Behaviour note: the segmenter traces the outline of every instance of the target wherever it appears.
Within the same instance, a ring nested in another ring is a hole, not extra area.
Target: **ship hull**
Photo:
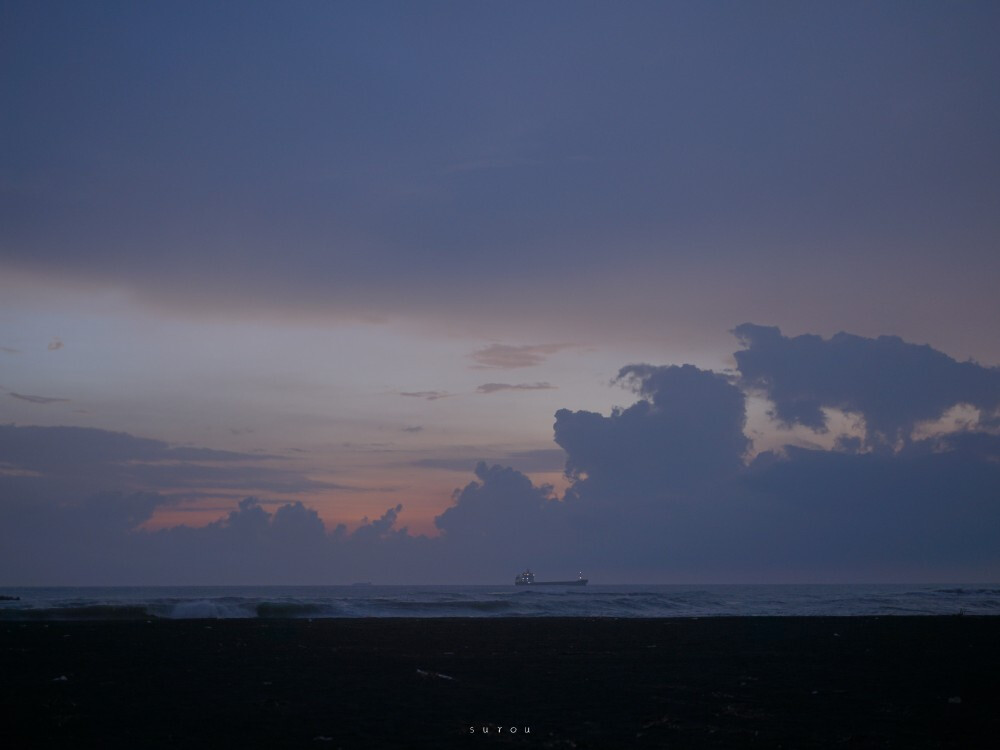
[[[530,583],[526,582],[515,582],[515,585],[520,586],[583,586],[588,583],[588,579],[577,579],[579,580],[563,581],[535,581]]]

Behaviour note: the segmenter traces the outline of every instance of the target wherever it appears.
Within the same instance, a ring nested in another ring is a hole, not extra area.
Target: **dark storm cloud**
[[[71,399],[64,398],[40,396],[37,395],[21,394],[14,392],[9,392],[9,395],[13,398],[37,404],[46,404],[60,402],[67,402]]]
[[[503,391],[521,391],[544,390],[553,390],[557,387],[545,382],[538,382],[534,383],[511,384],[499,383],[487,383],[477,387],[477,392],[483,394],[490,394]]]
[[[774,415],[787,425],[801,424],[823,433],[826,429],[825,407],[864,417],[867,445],[893,447],[900,441],[908,441],[916,423],[940,419],[952,406],[970,405],[992,416],[1000,409],[1000,368],[988,368],[971,361],[959,362],[930,347],[908,343],[893,335],[871,339],[840,332],[828,340],[812,334],[785,338],[778,328],[744,324],[733,330],[745,349],[734,353],[743,385],[767,396],[774,403]]]
[[[993,458],[986,460],[959,440],[948,451],[913,454],[851,454],[786,447],[786,457],[778,458],[763,453],[749,469],[745,481],[754,514],[741,514],[742,532],[758,552],[759,561],[777,567],[801,560],[818,569],[839,570],[843,580],[858,579],[879,570],[890,576],[906,575],[907,570],[941,578],[941,571],[960,569],[977,580],[990,578],[997,566],[996,541],[1000,536],[1000,464]]]
[[[763,453],[747,468],[741,462],[749,443],[743,433],[744,395],[729,378],[692,367],[624,367],[618,377],[644,399],[609,416],[563,410],[556,414],[555,439],[567,452],[567,474],[575,480],[562,505],[565,519],[593,564],[614,566],[613,553],[637,567],[669,568],[679,576],[741,578],[761,580],[799,576],[800,580],[889,580],[961,570],[959,575],[985,579],[995,574],[1000,559],[994,549],[1000,530],[1000,443],[996,434],[971,427],[911,443],[899,453],[859,454],[860,440],[844,437],[837,452],[786,447],[782,454]],[[909,346],[890,336],[871,341],[845,336],[848,363],[823,360],[844,389],[864,392],[874,380],[889,388],[893,376],[913,403],[903,414],[926,413],[923,401],[932,400],[935,417],[952,402],[976,403],[984,378],[991,383],[994,372],[970,363],[964,367],[926,348]],[[821,390],[829,374],[817,370],[812,349],[785,351],[783,372],[806,374],[799,382]],[[917,375],[904,365],[932,367],[938,380],[924,381],[930,396],[908,385]],[[743,326],[742,334],[779,335],[753,326]],[[879,350],[870,356],[854,356],[853,345]],[[595,550],[615,550],[605,557]]]
[[[539,539],[548,539],[551,546],[563,546],[565,530],[559,522],[561,505],[554,499],[550,485],[536,486],[523,474],[511,468],[481,462],[475,466],[476,480],[454,493],[454,504],[435,519],[435,524],[444,534],[444,542],[459,554],[476,552],[482,567],[498,566],[506,561],[538,558]]]
[[[476,351],[470,355],[477,364],[472,367],[479,369],[511,369],[535,366],[541,364],[552,354],[573,346],[568,344],[523,345],[517,346],[498,344],[494,344]]]
[[[617,408],[607,417],[593,412],[560,410],[555,415],[555,441],[568,453],[567,474],[580,480],[582,485],[602,488],[594,495],[608,500],[616,491],[658,494],[686,485],[712,480],[737,471],[750,444],[744,434],[745,408],[743,393],[724,376],[689,365],[660,367],[645,365],[631,365],[620,369],[617,380],[643,397],[629,408]]]

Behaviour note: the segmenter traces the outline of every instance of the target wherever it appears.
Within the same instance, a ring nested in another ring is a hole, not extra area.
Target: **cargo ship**
[[[513,583],[518,586],[533,586],[548,585],[571,586],[582,586],[588,584],[588,579],[584,578],[581,571],[577,579],[573,580],[559,581],[537,581],[530,569],[527,569],[517,576]]]

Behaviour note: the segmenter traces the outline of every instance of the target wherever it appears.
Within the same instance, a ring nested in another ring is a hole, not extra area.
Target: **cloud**
[[[407,397],[420,398],[431,401],[449,397],[453,395],[443,391],[418,391],[416,392],[400,392],[399,395]]]
[[[158,509],[172,505],[178,498],[155,492],[104,491],[82,494],[69,492],[66,485],[50,484],[25,493],[4,471],[0,477],[0,569],[6,582],[15,571],[21,580],[71,585],[97,581],[141,584],[179,582],[287,582],[307,578],[315,582],[329,581],[332,569],[345,576],[370,547],[394,538],[393,524],[402,507],[398,505],[377,521],[362,524],[357,542],[341,526],[328,533],[316,511],[298,502],[279,502],[251,497],[244,499],[222,519],[201,527],[178,526],[153,532],[141,528]],[[84,436],[99,444],[88,455],[106,470],[121,462],[110,460],[118,447],[118,456],[163,453],[164,445],[125,436],[88,431]],[[66,455],[67,439],[75,435],[57,430],[38,430],[35,435],[60,450],[50,463],[43,455],[28,460],[34,446],[22,447],[17,456],[19,463],[43,467],[65,459],[70,467],[80,467],[82,459]],[[6,428],[0,434],[4,449],[25,434]],[[117,484],[114,474],[103,477],[106,484]],[[82,476],[83,484],[90,485],[88,475]]]
[[[642,398],[628,408],[617,408],[607,417],[592,412],[560,410],[555,415],[555,440],[567,453],[567,474],[578,480],[578,491],[605,501],[622,493],[658,496],[685,485],[716,480],[739,470],[750,442],[743,432],[746,417],[744,395],[727,377],[689,365],[659,367],[642,364],[626,366],[619,371],[616,382],[631,389]]]
[[[267,582],[278,583],[301,578],[304,571],[329,570],[332,559],[331,539],[317,513],[300,503],[283,503],[270,512],[264,502],[252,497],[244,498],[226,517],[202,527],[179,526],[152,532],[142,530],[141,523],[170,500],[155,494],[104,493],[88,497],[85,501],[56,509],[44,506],[15,508],[0,504],[0,519],[29,534],[30,544],[0,528],[0,562],[16,562],[28,580],[57,580],[68,586],[98,580],[127,584],[141,584],[178,582],[241,583]],[[310,579],[319,583],[319,575]]]
[[[9,395],[14,398],[32,403],[41,404],[46,404],[60,402],[67,402],[71,399],[64,398],[39,396],[37,395],[21,394],[14,392],[9,392]]]
[[[914,455],[919,455],[928,453],[935,454],[954,452],[968,456],[973,456],[981,460],[1000,462],[1000,435],[993,433],[974,430],[963,430],[948,434],[938,435],[913,443],[910,447],[908,453]]]
[[[1000,574],[1000,437],[991,423],[957,420],[955,428],[908,441],[895,451],[866,451],[858,438],[844,435],[833,450],[788,446],[747,459],[751,445],[745,434],[746,380],[692,366],[633,364],[620,368],[616,380],[635,400],[606,414],[563,409],[555,414],[555,440],[561,448],[506,454],[476,463],[465,457],[423,459],[414,465],[475,472],[435,520],[439,537],[413,536],[402,522],[404,504],[395,503],[351,532],[343,525],[327,530],[314,510],[303,504],[249,496],[214,524],[146,531],[142,523],[176,498],[160,488],[170,484],[179,495],[215,487],[233,490],[238,472],[248,471],[249,483],[293,490],[309,480],[300,473],[270,466],[271,458],[171,445],[124,434],[78,428],[0,427],[0,571],[20,571],[34,583],[318,582],[372,580],[416,583],[502,581],[525,565],[569,572],[581,568],[606,581],[796,581],[991,580]],[[563,465],[571,485],[560,498],[551,486],[534,484],[525,471],[552,471]],[[851,382],[862,392],[886,358],[856,359]],[[807,371],[815,352],[786,351],[785,364],[792,372]],[[954,390],[961,403],[974,403],[978,380],[974,377]],[[891,344],[906,357],[910,345]]]
[[[462,473],[473,472],[479,463],[501,464],[524,473],[543,473],[561,471],[565,468],[566,454],[561,448],[521,451],[511,451],[499,453],[486,457],[481,454],[471,457],[444,457],[419,459],[408,464],[415,467],[445,470]]]
[[[54,336],[47,346],[48,351],[55,351],[64,348],[64,344],[60,338],[56,336]]]
[[[552,488],[546,485],[537,487],[523,474],[511,468],[479,462],[475,468],[476,481],[455,492],[453,505],[435,518],[435,524],[444,534],[444,543],[463,552],[476,550],[482,565],[496,565],[509,561],[538,558],[546,539],[550,548],[562,542],[565,530],[559,528],[560,503],[552,496]]]
[[[974,3],[955,15],[945,3],[911,19],[913,34],[894,34],[893,21],[858,3],[842,9],[842,23],[824,23],[823,10],[715,18],[710,4],[697,4],[681,18],[665,2],[622,12],[604,3],[568,20],[557,4],[535,11],[529,25],[514,14],[500,21],[480,7],[459,20],[435,13],[426,30],[371,35],[369,45],[350,44],[379,25],[378,8],[315,8],[287,18],[288,33],[277,38],[265,18],[247,18],[246,35],[232,35],[223,17],[206,10],[191,18],[172,8],[158,25],[165,49],[181,48],[189,22],[213,41],[189,52],[190,75],[163,77],[142,50],[118,41],[133,38],[151,21],[142,11],[110,29],[98,15],[30,7],[10,20],[9,68],[18,81],[5,104],[14,113],[24,167],[18,179],[7,178],[0,242],[9,268],[85,290],[105,286],[179,313],[314,314],[478,323],[503,329],[512,319],[550,328],[539,341],[574,339],[562,322],[612,341],[624,331],[655,341],[745,308],[820,320],[850,314],[863,321],[888,307],[917,331],[923,324],[987,347],[998,304],[989,288],[998,268],[991,201],[999,172],[979,159],[996,153],[993,49],[981,31],[997,23],[992,3]],[[92,123],[93,152],[106,154],[99,184],[57,154],[86,158],[73,123],[57,123],[32,92],[71,88],[73,68],[86,80],[103,81],[107,99],[80,100],[79,120]],[[435,53],[412,55],[413,86],[398,86],[381,62],[400,49],[426,49]],[[329,99],[285,81],[332,80],[351,69],[351,83]],[[262,51],[253,64],[289,72],[286,79],[219,62],[244,59],[247,48]],[[137,111],[133,93],[167,83],[173,92]],[[74,59],[71,52],[100,37],[108,58]],[[531,163],[531,168],[439,173],[447,165],[491,166]],[[34,38],[29,31],[41,22],[65,24],[65,37]],[[263,101],[280,102],[283,119],[246,116]],[[920,41],[935,36],[943,22],[955,30],[931,50]],[[207,112],[200,104],[228,85],[230,95]],[[803,22],[816,30],[814,46],[798,43]],[[497,106],[497,92],[517,83],[520,94]],[[837,254],[824,252],[816,236],[836,236]],[[762,82],[755,107],[749,102],[747,81]],[[828,64],[850,47],[852,65]],[[885,240],[877,253],[867,250],[877,231]],[[320,122],[342,123],[333,140]],[[823,284],[802,283],[802,272],[824,278]],[[687,148],[662,148],[664,134]],[[240,251],[238,274],[225,260]],[[467,43],[493,34],[497,45]],[[800,138],[795,154],[780,145]],[[436,106],[412,107],[412,96]],[[231,85],[248,75],[255,86]],[[803,102],[790,117],[786,102]],[[161,127],[172,116],[180,131]],[[671,96],[643,95],[657,87]]]
[[[477,387],[477,393],[486,394],[490,394],[502,391],[520,391],[543,390],[554,390],[557,388],[547,382],[537,382],[535,383],[510,384],[498,383],[487,383]]]
[[[959,362],[928,346],[907,343],[897,336],[883,336],[873,339],[839,332],[828,340],[811,334],[791,338],[783,336],[778,328],[745,323],[733,330],[744,349],[734,354],[743,387],[762,393],[774,403],[774,416],[786,425],[802,425],[822,433],[828,428],[824,408],[835,409],[864,418],[866,443],[871,448],[893,448],[910,440],[916,424],[940,419],[949,409],[961,404],[972,406],[993,417],[1000,408],[1000,368],[988,368],[971,361]]]
[[[9,354],[18,354],[22,352],[16,348],[4,347],[0,347],[0,351]]]
[[[405,535],[406,529],[394,529],[397,519],[403,508],[403,504],[398,504],[394,507],[387,509],[383,515],[374,521],[370,521],[366,516],[363,520],[361,525],[353,534],[355,541],[360,541],[387,538],[390,534]]]
[[[874,580],[919,575],[938,580],[956,574],[964,580],[993,579],[999,562],[994,543],[1000,530],[1000,464],[956,443],[951,449],[939,452],[909,451],[900,454],[882,453],[854,454],[786,447],[783,455],[761,454],[749,468],[741,485],[749,491],[747,508],[733,519],[741,525],[744,538],[735,548],[753,551],[758,565],[776,568],[798,565],[846,580]]]
[[[88,463],[106,465],[134,462],[170,461],[174,462],[197,461],[230,462],[278,458],[272,455],[259,455],[189,446],[175,446],[159,440],[138,437],[122,432],[115,432],[93,428],[62,426],[50,427],[9,425],[0,425],[0,448],[8,460],[26,464],[34,468],[51,469],[70,467],[74,470]]]
[[[478,364],[471,366],[475,369],[511,369],[535,366],[544,362],[548,356],[575,345],[563,343],[558,344],[526,345],[516,346],[501,344],[494,344],[473,352],[470,356]]]
[[[416,425],[412,426],[405,426],[401,428],[402,432],[410,433],[414,434],[423,431],[423,426]]]
[[[15,476],[0,476],[0,498],[17,496],[43,502],[76,501],[91,494],[110,491],[126,492],[153,491],[168,493],[208,488],[289,494],[326,489],[354,489],[311,479],[305,472],[276,465],[280,457],[268,454],[230,452],[190,446],[175,446],[156,440],[91,428],[0,425],[0,454],[11,471],[20,472]]]

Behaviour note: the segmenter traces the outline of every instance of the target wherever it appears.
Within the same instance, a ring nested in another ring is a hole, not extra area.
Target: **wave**
[[[339,616],[336,608],[313,603],[304,603],[277,601],[241,601],[201,599],[182,601],[154,601],[130,604],[107,603],[81,604],[71,603],[42,606],[8,607],[0,608],[0,621],[69,620],[134,620],[245,619],[255,618],[268,619]]]
[[[74,606],[17,608],[6,608],[0,609],[0,621],[5,620],[128,620],[149,619],[150,615],[146,607],[138,605],[96,604]]]
[[[516,608],[515,604],[506,600],[487,599],[475,600],[458,600],[416,601],[383,599],[373,603],[372,609],[376,611],[416,613],[417,612],[442,612],[445,616],[466,611],[480,613],[511,611]]]
[[[566,590],[500,588],[496,586],[411,587],[253,587],[218,589],[193,587],[170,589],[17,589],[20,599],[0,601],[0,621],[65,620],[285,619],[306,618],[413,617],[665,617],[757,616],[944,615],[953,614],[1000,615],[1000,586],[980,585],[943,586],[596,586]]]

